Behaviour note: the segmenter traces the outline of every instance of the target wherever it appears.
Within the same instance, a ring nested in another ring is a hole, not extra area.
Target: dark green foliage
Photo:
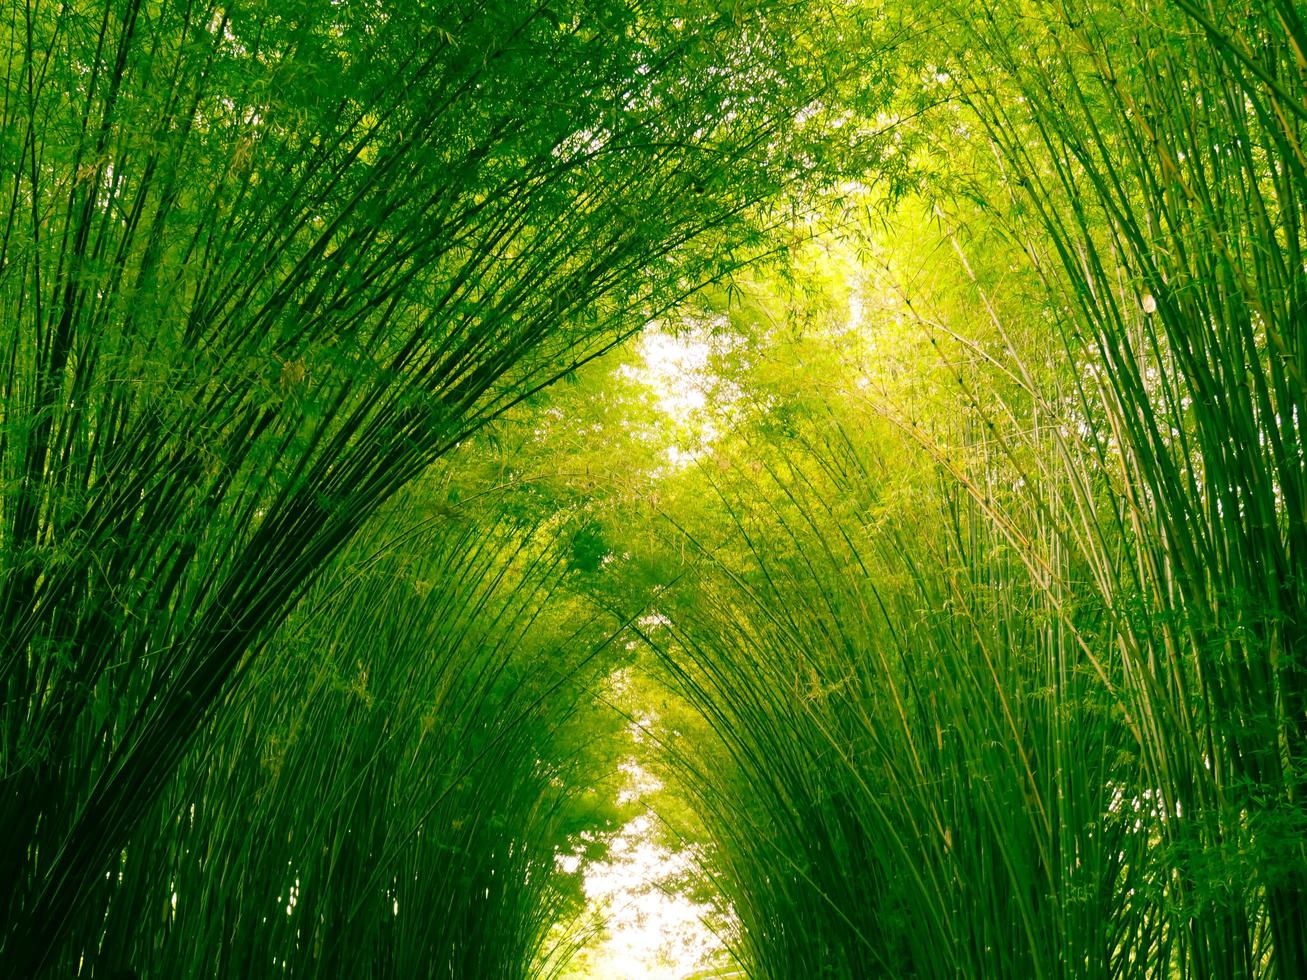
[[[588,674],[583,666],[589,645],[604,639],[598,628],[558,623],[541,612],[563,570],[549,534],[451,521],[439,533],[419,532],[397,551],[347,554],[279,634],[178,774],[156,812],[124,850],[120,866],[125,882],[106,891],[107,920],[80,940],[106,962],[132,961],[148,975],[229,976],[288,970],[298,976],[524,976],[554,919],[568,912],[553,865],[569,819],[570,747],[562,737]],[[165,929],[157,934],[132,927],[161,917]],[[391,509],[386,522],[393,529],[404,517]]]
[[[0,973],[10,976],[528,977],[583,897],[554,859],[587,830],[592,851],[622,817],[606,780],[628,718],[598,692],[615,668],[638,669],[668,697],[646,749],[695,812],[677,818],[741,929],[729,940],[755,977],[1299,977],[1307,975],[1307,577],[1307,455],[1304,451],[1307,299],[1307,28],[1294,0],[1046,0],[888,10],[877,4],[319,0],[221,5],[204,0],[32,0],[0,12],[0,876]],[[623,403],[585,367],[650,323],[673,332],[736,330],[739,344],[713,354],[722,424],[688,470],[636,459],[653,403]],[[573,382],[552,406],[540,394],[557,379]]]
[[[8,4],[0,28],[3,66],[0,251],[0,556],[0,620],[4,622],[0,880],[9,882],[3,955],[8,973],[33,974],[84,916],[100,922],[84,882],[110,868],[245,665],[259,654],[316,577],[379,505],[487,418],[607,347],[732,263],[688,245],[708,233],[729,247],[753,234],[745,211],[794,177],[779,126],[823,82],[784,57],[793,13],[676,4],[676,27],[665,10],[617,2],[556,7],[469,3],[219,4],[107,0],[88,4]]]
[[[603,537],[601,528],[593,524],[587,524],[579,529],[572,537],[570,567],[583,572],[594,572],[599,569],[608,550]]]

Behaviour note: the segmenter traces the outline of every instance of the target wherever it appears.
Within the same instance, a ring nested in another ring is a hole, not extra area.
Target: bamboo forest
[[[0,977],[4,980],[702,980],[1307,979],[1307,1],[1291,0],[0,0]]]

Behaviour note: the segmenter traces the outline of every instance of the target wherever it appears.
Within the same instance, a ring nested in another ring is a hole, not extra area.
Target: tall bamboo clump
[[[1307,813],[1303,798],[1307,724],[1306,595],[1302,571],[1307,555],[1307,463],[1303,440],[1304,370],[1307,366],[1303,124],[1307,120],[1306,33],[1298,7],[1289,3],[1134,5],[1111,15],[1080,4],[1053,4],[1018,33],[977,21],[976,42],[1003,70],[1001,80],[968,78],[970,96],[1013,181],[1033,209],[1053,254],[1041,267],[1062,311],[1060,324],[1073,356],[1100,369],[1078,373],[1072,398],[1093,436],[1095,471],[1109,495],[1077,498],[1109,532],[1075,540],[1112,622],[1113,654],[1123,675],[1119,695],[1133,729],[1160,817],[1154,825],[1171,904],[1175,969],[1200,976],[1300,976],[1307,970]]]
[[[777,187],[802,178],[808,157],[779,126],[827,84],[794,33],[830,24],[775,4],[697,5],[577,4],[428,3],[227,5],[187,0],[8,4],[0,16],[3,83],[0,112],[0,623],[4,623],[0,684],[0,880],[7,882],[0,961],[9,975],[36,976],[86,909],[86,879],[108,873],[238,671],[263,646],[319,571],[384,500],[486,418],[625,335],[681,295],[733,265],[751,207]],[[722,247],[709,259],[688,244],[708,234]]]
[[[569,758],[577,752],[569,726],[607,631],[568,614],[561,529],[448,515],[416,523],[410,506],[390,508],[347,550],[299,606],[182,764],[161,799],[117,857],[113,875],[87,884],[97,916],[84,920],[54,973],[112,976],[127,966],[143,976],[530,976],[529,966],[554,923],[575,914],[554,859],[574,814],[569,795],[585,785]]]
[[[747,469],[719,487],[738,534],[699,570],[682,605],[675,592],[659,598],[672,624],[671,644],[652,636],[674,683],[708,720],[718,747],[678,757],[671,768],[697,797],[713,831],[722,885],[742,923],[741,954],[758,976],[1115,976],[1144,961],[1147,921],[1132,893],[1145,890],[1148,836],[1131,832],[1136,814],[1116,807],[1117,786],[1137,783],[1138,767],[1122,749],[1123,729],[1096,677],[1075,665],[1073,630],[1057,621],[1072,610],[1044,596],[990,515],[1014,505],[998,472],[986,512],[958,481],[967,426],[931,432],[931,446],[952,435],[952,459],[936,462],[854,402],[790,418],[792,447],[769,461],[761,481]],[[1088,631],[1095,614],[1081,610],[1074,627]],[[986,450],[975,444],[965,460],[975,464]],[[770,504],[755,503],[759,482]]]
[[[1307,811],[1303,795],[1303,558],[1307,469],[1302,430],[1306,270],[1303,259],[1304,29],[1296,7],[1289,3],[1060,4],[959,9],[956,58],[942,58],[965,103],[946,144],[977,207],[967,216],[1002,231],[987,270],[958,235],[939,244],[962,256],[952,274],[975,297],[971,309],[942,316],[918,295],[905,311],[941,354],[927,403],[878,398],[871,418],[828,393],[808,421],[785,416],[783,449],[761,494],[719,478],[734,541],[714,547],[694,587],[712,601],[665,599],[676,641],[662,644],[667,669],[713,728],[718,748],[679,760],[717,833],[723,882],[741,918],[743,952],[759,975],[1300,977],[1304,972]],[[940,482],[905,475],[903,460],[925,459]],[[912,455],[876,418],[889,421],[925,454]],[[993,172],[963,151],[957,141],[991,154]]]

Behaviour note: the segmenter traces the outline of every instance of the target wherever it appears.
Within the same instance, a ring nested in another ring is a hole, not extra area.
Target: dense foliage
[[[584,939],[583,894],[559,855],[595,857],[623,819],[613,774],[634,750],[665,780],[657,805],[668,835],[694,844],[739,965],[756,977],[1297,977],[1307,975],[1307,463],[1302,416],[1307,365],[1307,28],[1297,0],[1045,0],[974,5],[600,0],[543,4],[326,0],[223,5],[185,0],[26,1],[4,8],[0,164],[0,882],[0,972],[14,976],[524,977],[559,970]],[[642,329],[684,355],[657,395],[626,341]],[[612,696],[614,671],[642,678]]]

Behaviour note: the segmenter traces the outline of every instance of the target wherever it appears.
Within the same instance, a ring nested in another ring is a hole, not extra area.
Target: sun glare
[[[713,444],[729,421],[739,394],[713,371],[712,358],[723,351],[729,342],[713,336],[712,330],[721,324],[706,321],[702,326],[674,334],[652,325],[643,333],[636,348],[639,360],[621,365],[617,374],[624,379],[637,381],[649,390],[657,422],[647,430],[648,439],[664,444],[663,452],[670,470],[678,470],[694,462]]]
[[[610,845],[609,860],[594,864],[585,874],[585,892],[590,903],[607,909],[608,935],[592,961],[588,976],[604,980],[684,980],[718,964],[723,958],[722,942],[704,921],[713,909],[704,903],[693,902],[677,885],[695,874],[695,856],[689,851],[671,851],[657,842],[655,818],[645,813],[627,823]]]

